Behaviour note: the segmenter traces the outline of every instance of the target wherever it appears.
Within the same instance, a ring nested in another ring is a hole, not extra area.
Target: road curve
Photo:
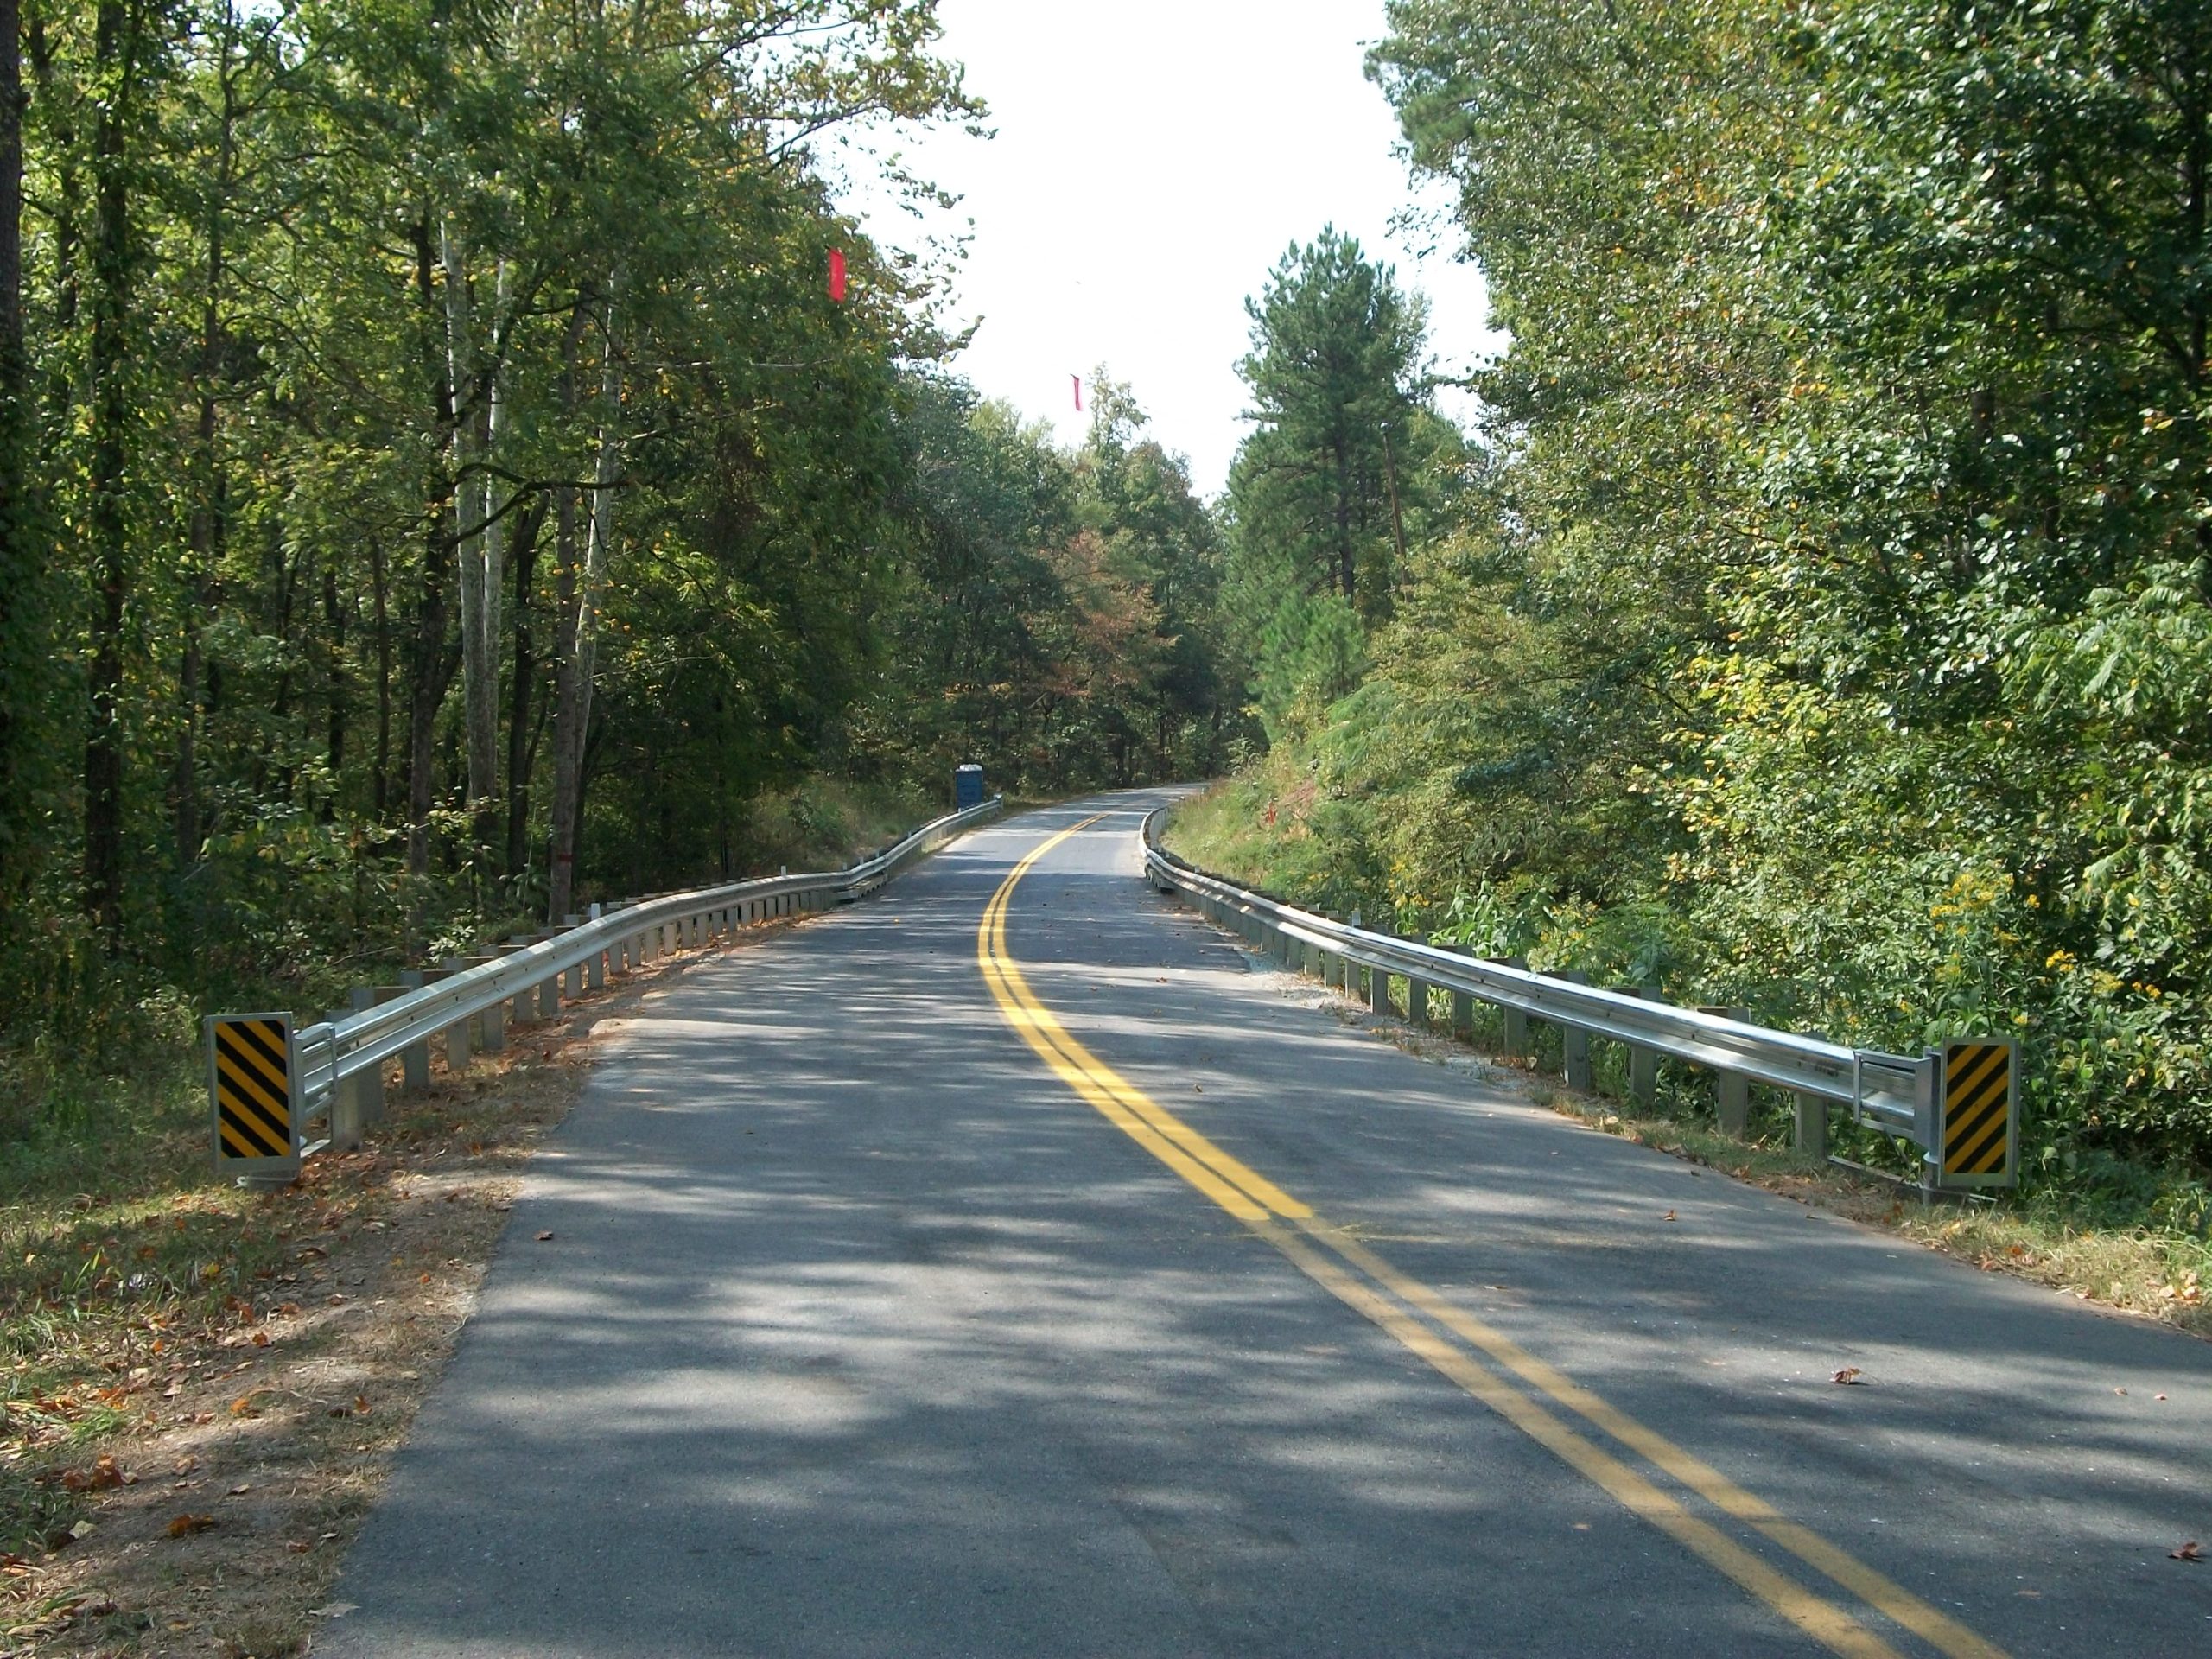
[[[1159,793],[1135,792],[1027,815],[969,836],[864,904],[692,969],[626,1020],[569,1121],[539,1154],[470,1325],[347,1564],[318,1655],[605,1659],[630,1655],[1727,1655],[2157,1656],[2212,1652],[2212,1571],[2167,1555],[2212,1533],[2212,1347],[1955,1263],[1529,1107],[1509,1081],[1408,1057],[1141,882],[1135,829]]]

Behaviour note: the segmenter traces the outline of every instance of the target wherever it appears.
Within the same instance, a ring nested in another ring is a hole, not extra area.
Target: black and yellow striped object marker
[[[284,1166],[296,1171],[299,1161],[299,1131],[296,1082],[297,1071],[289,1014],[213,1016],[207,1021],[207,1058],[216,1166],[223,1173],[269,1173]]]
[[[2016,1046],[2010,1039],[1974,1039],[1948,1041],[1941,1051],[1941,1163],[1942,1183],[1947,1185],[2011,1185],[2016,1171],[2018,1065]]]

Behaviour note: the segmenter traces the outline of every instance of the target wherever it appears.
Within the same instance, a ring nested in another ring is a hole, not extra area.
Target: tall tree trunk
[[[410,881],[408,948],[411,957],[419,956],[427,944],[431,810],[435,802],[435,721],[459,663],[459,652],[450,643],[449,588],[452,555],[439,517],[433,518],[425,543],[416,622],[408,650],[408,823],[407,870]]]
[[[575,736],[577,716],[577,595],[580,576],[577,489],[565,485],[556,493],[556,594],[558,607],[555,647],[554,785],[549,824],[548,918],[550,925],[560,925],[573,893],[574,834],[578,804],[574,768],[569,751]]]
[[[435,723],[461,655],[450,644],[450,594],[455,547],[447,525],[457,494],[450,474],[434,486],[435,498],[427,503],[415,624],[408,644],[408,951],[417,958],[427,946],[431,809],[435,802]],[[429,336],[441,311],[435,295],[437,262],[429,214],[426,209],[412,226],[418,300]],[[425,356],[437,365],[432,375],[433,418],[442,453],[452,444],[457,416],[456,392],[442,351]]]
[[[10,906],[25,873],[30,852],[24,755],[32,734],[29,718],[29,691],[44,656],[38,637],[45,562],[30,499],[34,426],[22,301],[21,243],[22,181],[22,119],[27,104],[22,76],[19,0],[0,0],[0,910]]]
[[[347,709],[345,664],[345,613],[338,588],[334,566],[327,565],[323,572],[322,595],[327,634],[326,685],[326,756],[329,779],[328,791],[319,814],[326,823],[335,817],[342,779]]]
[[[454,531],[459,578],[467,789],[479,855],[488,852],[496,826],[498,785],[498,690],[500,602],[504,586],[500,529],[493,514],[493,493],[489,474],[481,469],[496,450],[501,425],[500,367],[496,343],[508,280],[503,265],[499,273],[491,353],[480,355],[475,347],[475,320],[464,245],[449,219],[441,230],[448,339],[448,376],[463,405],[456,409],[453,440],[454,478]]]
[[[226,275],[227,203],[236,164],[237,89],[234,73],[237,14],[234,5],[225,4],[216,42],[220,110],[216,163],[205,226],[206,256],[197,370],[199,391],[187,562],[181,581],[181,641],[178,679],[178,734],[171,790],[175,856],[181,868],[197,863],[203,841],[197,772],[198,747],[203,717],[200,702],[203,661],[202,624],[211,597],[226,527],[228,481],[219,444],[217,383],[223,346],[219,297]]]
[[[531,623],[531,604],[538,536],[546,510],[543,497],[536,497],[518,513],[512,538],[514,586],[512,607],[513,664],[508,734],[507,780],[506,873],[511,880],[518,880],[529,868],[530,784],[534,752],[532,712],[537,665]]]
[[[95,24],[95,73],[104,92],[94,149],[95,231],[91,261],[92,312],[86,372],[91,391],[87,535],[98,593],[92,617],[84,773],[84,909],[111,951],[119,946],[123,926],[123,633],[128,582],[129,480],[130,397],[126,372],[134,277],[128,147],[137,111],[143,20],[138,6],[125,0],[99,0]]]
[[[598,437],[591,503],[581,570],[575,569],[575,513],[573,498],[565,505],[563,583],[563,653],[557,687],[549,917],[557,924],[573,901],[575,862],[580,849],[583,772],[599,628],[599,610],[612,536],[614,488],[620,472],[620,375],[614,331],[614,299],[608,299],[604,317]]]
[[[393,643],[390,620],[388,569],[382,542],[373,539],[370,543],[373,623],[377,658],[377,724],[375,756],[372,790],[372,814],[380,829],[385,823],[389,802],[390,760],[392,701]]]

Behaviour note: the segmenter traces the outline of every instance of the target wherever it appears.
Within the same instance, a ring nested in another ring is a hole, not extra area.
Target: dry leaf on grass
[[[1834,1372],[1831,1379],[1832,1383],[1842,1385],[1858,1385],[1861,1381],[1861,1369],[1855,1366],[1847,1366]]]
[[[219,1523],[213,1516],[181,1513],[171,1519],[167,1527],[168,1535],[173,1538],[181,1538],[214,1527]]]
[[[131,1483],[131,1478],[123,1472],[111,1454],[103,1454],[89,1470],[70,1470],[61,1474],[61,1484],[67,1490],[79,1492],[94,1491]]]

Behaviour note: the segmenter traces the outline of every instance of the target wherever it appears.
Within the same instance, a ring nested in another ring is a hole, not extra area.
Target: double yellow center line
[[[1004,1016],[1052,1071],[1121,1130],[1281,1253],[1314,1281],[1616,1499],[1832,1651],[1852,1659],[1899,1659],[1896,1649],[1847,1609],[1811,1591],[1701,1515],[1652,1477],[1660,1475],[1816,1572],[1948,1659],[2005,1659],[2000,1649],[1605,1401],[1425,1284],[1406,1274],[1177,1117],[1092,1054],[1033,993],[1006,947],[1007,913],[1016,887],[1043,857],[1111,813],[1094,814],[1046,839],[1016,864],[987,905],[977,934],[977,958],[986,984]],[[1616,1452],[1565,1418],[1578,1417],[1619,1448]]]

